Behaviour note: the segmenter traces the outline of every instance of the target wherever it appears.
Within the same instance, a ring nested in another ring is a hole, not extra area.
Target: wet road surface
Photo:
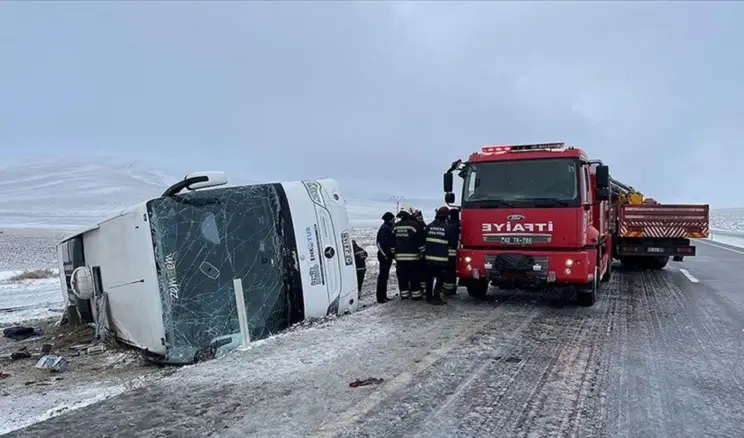
[[[701,241],[697,256],[655,272],[616,272],[612,281],[605,286],[595,307],[582,308],[552,295],[495,293],[486,303],[477,303],[461,295],[443,307],[393,301],[309,330],[298,331],[216,361],[185,369],[155,384],[29,427],[7,436],[45,437],[50,436],[277,436],[566,437],[741,437],[744,412],[744,250]],[[349,388],[349,381],[378,376],[386,380],[379,386]]]

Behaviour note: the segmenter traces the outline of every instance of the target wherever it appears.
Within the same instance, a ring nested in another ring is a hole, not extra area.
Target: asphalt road
[[[697,257],[669,265],[663,272],[617,272],[593,308],[580,308],[556,296],[528,293],[494,294],[487,303],[477,303],[461,295],[442,307],[395,301],[307,330],[300,330],[249,350],[197,367],[188,368],[152,385],[11,433],[19,437],[78,436],[125,437],[278,436],[563,437],[741,437],[744,412],[744,250],[701,241]],[[382,385],[350,389],[348,382],[365,377],[384,377]]]

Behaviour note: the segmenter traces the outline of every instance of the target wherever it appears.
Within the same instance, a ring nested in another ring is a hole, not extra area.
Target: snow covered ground
[[[740,232],[735,232],[722,230],[718,230],[712,229],[710,235],[710,240],[730,245],[744,248],[744,231]]]
[[[59,277],[31,280],[9,281],[11,277],[25,270],[55,267],[55,245],[60,236],[59,232],[40,229],[4,229],[0,237],[0,290],[0,329],[19,324],[43,330],[43,335],[20,342],[0,338],[0,428],[2,434],[149,384],[175,371],[169,368],[164,370],[146,365],[138,352],[124,349],[112,350],[94,356],[70,351],[71,344],[91,342],[91,331],[81,333],[57,326],[63,306]],[[375,280],[377,276],[377,264],[374,240],[377,229],[353,228],[353,236],[369,253],[367,278],[360,296],[360,307],[364,309],[375,303]],[[54,343],[54,353],[67,357],[70,363],[69,370],[58,376],[33,368],[38,357],[10,361],[7,355],[22,350],[37,353],[43,343]],[[308,329],[318,324],[309,322],[290,328],[289,332]],[[394,295],[397,285],[394,274],[390,282],[390,295]]]
[[[58,271],[54,269],[52,278],[20,280],[12,279],[23,270],[0,271],[0,329],[18,325],[33,328],[39,332],[37,336],[19,341],[9,339],[4,337],[0,338],[0,434],[5,433],[121,393],[150,381],[149,376],[157,376],[155,368],[144,366],[137,353],[129,351],[108,351],[96,356],[89,356],[69,349],[73,344],[91,342],[92,330],[88,327],[79,330],[65,329],[57,324],[62,314],[63,302]],[[34,367],[41,354],[41,345],[46,343],[53,345],[52,353],[64,356],[69,362],[69,370],[58,375]],[[25,255],[30,259],[38,260],[30,266],[30,270],[47,265],[48,253]],[[12,233],[3,233],[0,237],[0,244],[7,244],[11,235],[16,244],[20,237]],[[28,353],[31,357],[13,358],[17,353]],[[19,235],[33,240],[35,236],[24,234]],[[4,245],[0,245],[0,251],[7,254]]]
[[[63,307],[62,297],[59,278],[55,276],[51,278],[12,281],[8,279],[23,271],[0,271],[0,326],[18,323],[30,320],[47,318],[61,315]]]

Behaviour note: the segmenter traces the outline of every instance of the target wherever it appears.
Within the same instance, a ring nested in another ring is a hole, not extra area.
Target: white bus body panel
[[[97,228],[83,233],[83,241],[86,267],[100,266],[103,287],[108,295],[111,327],[121,341],[157,354],[165,354],[165,347],[163,343],[165,332],[159,288],[153,251],[153,243],[145,203],[140,203],[126,210],[120,215],[101,222]]]
[[[282,182],[292,214],[292,219],[297,243],[298,259],[303,287],[305,317],[321,317],[326,315],[329,307],[335,300],[339,300],[339,313],[357,310],[358,295],[356,279],[356,269],[354,264],[346,265],[344,261],[344,250],[341,238],[342,231],[350,232],[344,203],[338,192],[338,185],[333,179],[301,182]],[[319,183],[321,198],[313,197],[308,190],[307,184]],[[332,247],[334,257],[327,258],[324,251]],[[339,200],[331,202],[333,191],[339,196]]]
[[[338,181],[331,179],[316,180],[322,187],[322,192],[326,207],[332,218],[333,236],[336,240],[337,255],[336,259],[341,276],[342,287],[338,313],[353,312],[358,309],[359,292],[357,283],[356,270],[352,240],[350,222],[346,208],[346,201],[340,191]],[[345,260],[345,255],[349,260],[349,265]],[[346,236],[346,242],[343,241],[343,236]]]

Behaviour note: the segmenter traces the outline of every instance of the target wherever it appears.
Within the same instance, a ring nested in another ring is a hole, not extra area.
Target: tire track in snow
[[[437,364],[437,369],[427,370],[415,383],[404,389],[387,405],[370,412],[370,416],[339,436],[544,436],[552,434],[566,435],[575,425],[565,418],[584,418],[583,405],[595,384],[596,373],[603,369],[597,365],[602,337],[607,333],[608,315],[616,313],[607,295],[611,293],[609,287],[595,307],[587,309],[571,305],[556,309],[543,302],[531,305],[508,301],[500,310],[501,318],[479,333],[470,345],[465,345]],[[591,403],[597,403],[600,398],[593,398]]]
[[[338,436],[343,436],[347,429],[351,428],[360,421],[364,421],[365,415],[372,414],[387,400],[397,395],[402,390],[411,385],[416,378],[429,372],[432,366],[438,363],[454,349],[471,339],[477,337],[480,331],[495,320],[499,319],[501,306],[508,302],[515,294],[511,294],[503,301],[495,303],[496,308],[493,315],[483,320],[474,321],[475,327],[471,327],[455,338],[435,351],[419,364],[412,365],[410,371],[400,374],[393,381],[388,382],[363,401],[334,419],[323,424],[310,435],[315,437]],[[361,436],[369,436],[359,430]],[[391,416],[391,421],[395,423],[395,418]],[[456,373],[463,370],[451,370]],[[459,382],[453,378],[453,382]],[[373,434],[377,436],[378,431]],[[400,418],[406,415],[399,415]]]

